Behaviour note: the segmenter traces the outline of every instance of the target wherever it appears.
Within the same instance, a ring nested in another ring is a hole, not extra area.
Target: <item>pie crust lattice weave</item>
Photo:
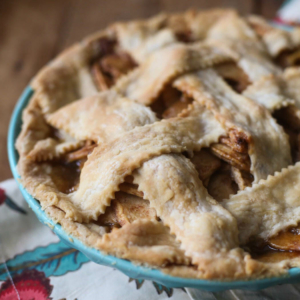
[[[20,157],[18,167],[24,187],[37,199],[50,218],[61,224],[66,231],[90,246],[110,254],[161,270],[175,276],[211,279],[243,279],[267,277],[285,274],[288,268],[300,265],[300,245],[297,227],[300,216],[300,130],[300,30],[285,31],[272,27],[262,18],[255,16],[243,17],[233,10],[213,10],[201,12],[190,11],[174,15],[161,14],[150,19],[114,24],[103,31],[89,37],[65,51],[39,72],[32,82],[34,94],[23,114],[23,127],[16,144]]]

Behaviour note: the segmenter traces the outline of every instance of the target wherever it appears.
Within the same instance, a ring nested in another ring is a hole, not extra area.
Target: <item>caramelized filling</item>
[[[221,160],[217,157],[212,154],[209,150],[205,148],[198,152],[195,152],[192,158],[190,158],[190,159],[195,166],[196,170],[198,171],[199,177],[202,181],[205,186],[207,186],[209,180],[212,174],[221,167]]]
[[[231,62],[226,62],[228,63],[223,63],[216,66],[214,68],[221,77],[233,88],[236,92],[241,93],[245,90],[250,83],[251,83],[246,73],[244,73],[242,69],[238,67],[235,63]]]
[[[149,201],[136,196],[132,195],[122,192],[115,192],[115,199],[111,201],[111,206],[107,207],[105,213],[99,216],[96,224],[102,226],[117,227],[121,227],[138,219],[150,219],[155,220],[157,219],[156,212],[153,208],[150,208]]]
[[[132,58],[130,55],[119,49],[116,41],[102,38],[99,43],[101,57],[100,57],[92,63],[91,69],[94,80],[99,90],[101,91],[109,89],[117,80],[120,76],[127,74],[131,70],[137,66],[136,62]]]
[[[250,253],[253,258],[266,263],[276,263],[285,260],[289,259],[298,258],[300,257],[300,252],[294,251],[282,251],[271,247],[270,245],[266,244],[262,244],[259,246],[251,246],[250,251]],[[248,250],[250,249],[245,249]]]
[[[248,152],[248,145],[249,141],[247,136],[242,132],[240,132],[235,129],[231,129],[230,131],[229,129],[228,137],[221,137],[220,139],[220,143],[226,145],[230,147],[235,151],[240,153],[247,154]]]
[[[300,49],[298,48],[299,49],[289,50],[285,50],[280,53],[275,59],[275,62],[281,66],[283,68],[285,68],[293,66],[300,66]]]
[[[192,31],[189,29],[185,29],[187,30],[183,30],[181,31],[175,32],[176,37],[179,42],[187,43],[191,43],[195,41],[192,38]]]
[[[67,153],[64,157],[57,161],[53,161],[49,164],[44,164],[45,168],[45,172],[48,173],[59,191],[63,193],[68,194],[73,192],[77,190],[79,183],[80,174],[84,164],[86,162],[88,154],[90,154],[96,145],[92,141],[87,141],[85,145],[81,148],[72,152]]]
[[[288,106],[274,112],[273,116],[281,126],[282,126],[286,133],[289,137],[289,141],[291,149],[291,153],[293,160],[294,164],[295,163],[300,160],[300,113],[298,109],[296,107],[292,106]]]
[[[251,186],[254,179],[253,175],[250,173],[239,169],[235,167],[231,167],[231,175],[233,179],[237,185],[239,190],[243,190],[247,187],[249,187]]]
[[[81,148],[73,152],[67,153],[64,159],[68,163],[76,161],[86,160],[87,156],[91,153],[96,146],[97,145],[91,142],[92,141],[87,141],[84,147]]]
[[[229,165],[225,164],[222,164],[222,167],[216,172],[212,175],[209,181],[207,188],[208,192],[215,200],[220,201],[225,200],[223,199],[228,199],[230,195],[235,194],[237,193],[238,189],[236,182],[232,179],[231,172]]]
[[[235,194],[240,190],[242,190],[249,186],[251,186],[254,179],[250,171],[250,166],[248,163],[250,164],[250,160],[248,154],[234,151],[233,149],[221,143],[217,143],[208,148],[204,148],[194,154],[190,159],[195,166],[201,180],[211,196],[218,201],[228,199],[230,195]],[[223,153],[216,152],[216,148],[223,148],[226,147],[225,155]]]
[[[51,165],[50,177],[56,186],[59,191],[63,193],[68,194],[75,191],[77,186],[79,183],[79,179],[81,171],[80,165],[81,163],[80,161],[77,161],[68,163],[58,162],[52,162]]]
[[[59,129],[56,128],[48,124],[47,125],[49,128],[49,132],[48,136],[49,138],[53,138],[55,140],[60,140],[61,137]]]
[[[175,88],[170,85],[167,85],[162,92],[156,101],[151,105],[151,109],[155,112],[158,118],[163,119],[167,119],[175,117],[185,109],[193,102],[193,100],[185,95],[181,92]]]
[[[121,191],[125,193],[133,195],[138,197],[143,198],[144,194],[142,193],[144,192],[138,191],[138,186],[135,184],[125,182],[119,185],[120,192]]]
[[[220,158],[234,167],[235,167],[242,170],[250,172],[250,168],[251,164],[250,159],[248,154],[242,153],[235,151],[230,147],[224,144],[220,143],[214,143],[216,144],[212,144],[210,148],[213,154]]]
[[[171,29],[174,34],[175,34],[176,38],[179,42],[188,43],[195,42],[195,41],[192,36],[192,30],[189,24],[186,20],[186,19],[179,16],[172,16],[166,20],[163,25],[160,29],[166,28]]]
[[[260,260],[260,261],[273,263],[282,261],[282,260],[295,258],[300,257],[300,235],[299,226],[279,233],[278,235],[273,237],[266,241],[261,240],[250,243],[248,247],[253,258]]]
[[[268,240],[268,244],[272,247],[279,250],[290,251],[300,251],[300,227],[293,227],[288,230],[281,232],[276,236],[273,237]]]
[[[152,219],[157,219],[156,213],[154,209],[150,208],[149,201],[143,199],[143,192],[138,191],[138,186],[133,183],[133,176],[127,176],[124,183],[119,185],[120,192],[115,192],[115,198],[107,208],[104,214],[101,214],[98,219],[94,224],[107,227],[109,233],[114,228],[118,228],[128,223],[132,223],[135,220],[143,218]],[[60,161],[51,163],[50,175],[58,190],[63,193],[67,194],[76,191],[78,187],[81,170],[87,159],[87,156],[92,152],[96,145],[92,141],[87,141],[84,147],[69,153],[62,159]]]
[[[114,228],[120,228],[121,226],[118,221],[117,216],[115,210],[115,202],[116,201],[112,200],[111,205],[107,207],[106,208],[105,213],[100,215],[97,220],[98,221],[93,221],[93,223],[99,226],[104,226],[109,228],[109,232]]]

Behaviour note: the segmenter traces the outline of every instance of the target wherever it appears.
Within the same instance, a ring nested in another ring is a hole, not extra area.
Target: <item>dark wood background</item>
[[[234,7],[244,14],[253,13],[260,14],[268,18],[273,18],[283,1],[279,0],[101,0],[0,0],[0,181],[12,177],[8,163],[6,145],[8,123],[14,106],[19,96],[29,81],[39,69],[62,50],[90,33],[96,31],[117,20],[125,20],[148,17],[162,11],[168,12],[185,10],[189,8],[203,9],[217,7]]]

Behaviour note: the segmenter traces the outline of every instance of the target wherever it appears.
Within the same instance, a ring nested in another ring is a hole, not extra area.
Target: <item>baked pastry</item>
[[[31,83],[34,94],[23,114],[23,127],[16,144],[20,157],[18,167],[22,183],[29,193],[35,197],[49,216],[69,233],[89,246],[136,263],[154,267],[174,276],[227,280],[269,277],[285,274],[290,267],[300,266],[300,242],[297,225],[300,220],[300,152],[300,70],[300,28],[288,32],[270,26],[265,20],[257,16],[242,17],[234,10],[213,10],[201,12],[190,11],[174,15],[162,14],[151,19],[115,24],[66,50],[38,73]]]

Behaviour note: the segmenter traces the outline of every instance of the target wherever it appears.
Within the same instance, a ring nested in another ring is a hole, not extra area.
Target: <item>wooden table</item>
[[[0,108],[0,181],[12,177],[8,163],[6,145],[8,123],[14,106],[23,89],[38,70],[64,48],[79,40],[88,34],[98,30],[117,20],[128,20],[134,18],[145,18],[162,11],[170,12],[184,10],[192,7],[202,9],[216,7],[234,7],[244,14],[253,13],[260,14],[268,18],[273,18],[283,0],[172,0],[62,0],[0,0],[0,89],[1,93]]]

